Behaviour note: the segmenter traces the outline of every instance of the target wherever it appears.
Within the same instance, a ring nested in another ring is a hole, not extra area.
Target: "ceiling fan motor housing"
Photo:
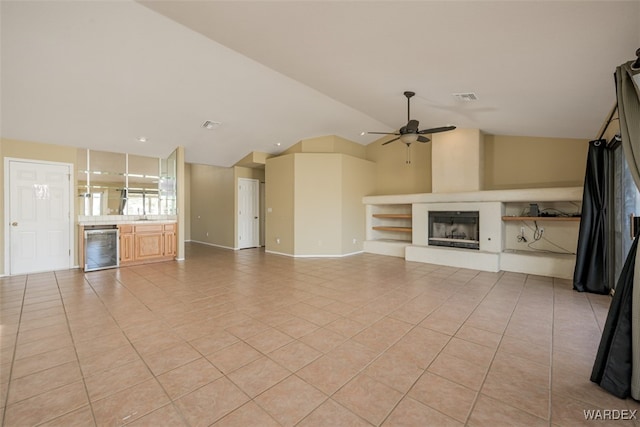
[[[410,98],[414,96],[416,92],[410,91],[405,91],[404,94],[407,99],[407,124],[401,127],[398,132],[370,132],[368,133],[379,134],[396,135],[397,137],[383,143],[381,145],[386,145],[399,139],[408,146],[413,142],[417,141],[425,143],[430,141],[430,139],[422,135],[426,134],[437,133],[453,130],[457,127],[450,125],[441,127],[419,130],[419,121],[410,119]]]

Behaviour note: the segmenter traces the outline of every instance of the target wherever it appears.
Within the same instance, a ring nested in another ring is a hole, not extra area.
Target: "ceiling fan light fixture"
[[[417,141],[419,135],[414,133],[407,133],[409,134],[404,134],[400,136],[401,143],[402,142],[406,144],[410,144],[413,143]]]

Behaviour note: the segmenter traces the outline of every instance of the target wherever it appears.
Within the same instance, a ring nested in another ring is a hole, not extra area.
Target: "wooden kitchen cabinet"
[[[175,257],[177,253],[176,246],[176,234],[177,224],[173,223],[174,224],[164,224],[164,256]]]
[[[120,225],[120,265],[132,265],[150,262],[165,261],[174,259],[176,255],[176,223],[168,224],[150,224]]]
[[[164,257],[164,247],[163,224],[156,224],[148,225],[136,225],[134,228],[134,238],[135,242],[134,246],[135,250],[135,260],[145,260]]]
[[[134,244],[133,225],[119,225],[120,241],[120,264],[123,265],[134,261]]]

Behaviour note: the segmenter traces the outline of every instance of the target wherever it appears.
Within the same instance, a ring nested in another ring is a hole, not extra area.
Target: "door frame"
[[[76,199],[74,190],[75,180],[74,163],[49,161],[9,157],[4,157],[4,220],[3,228],[4,238],[4,272],[3,276],[11,276],[11,237],[9,223],[11,214],[10,185],[10,162],[32,163],[42,165],[55,165],[68,167],[69,173],[69,244],[70,252],[68,265],[68,269],[78,267],[74,265],[75,253],[75,212],[74,208]]]

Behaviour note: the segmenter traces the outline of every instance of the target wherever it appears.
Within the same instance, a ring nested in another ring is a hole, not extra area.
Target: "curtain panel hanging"
[[[637,187],[640,188],[640,69],[633,69],[631,61],[616,68],[616,88],[623,149],[631,173]],[[635,400],[640,400],[640,267],[640,257],[636,257],[635,272],[633,279],[629,285],[632,287],[632,301],[631,336],[633,355],[631,386],[631,395]]]
[[[636,400],[640,400],[640,257],[636,256],[640,234],[636,234],[634,242],[625,262],[623,270],[617,283],[615,296],[611,304],[592,373],[591,380],[618,397],[624,398],[630,395]],[[640,188],[640,69],[633,69],[631,61],[618,67],[615,74],[617,101],[623,150],[631,174],[637,187]]]
[[[606,147],[606,140],[601,139],[590,141],[586,168],[583,194],[581,218],[576,256],[576,262],[573,279],[573,288],[581,292],[590,292],[600,294],[607,294],[611,290],[608,282],[607,257],[607,225],[608,179],[609,151]]]
[[[631,338],[632,298],[632,287],[627,285],[633,282],[635,274],[636,255],[638,240],[636,236],[619,277],[614,297],[611,303],[590,379],[615,396],[623,399],[630,396],[633,358]]]

